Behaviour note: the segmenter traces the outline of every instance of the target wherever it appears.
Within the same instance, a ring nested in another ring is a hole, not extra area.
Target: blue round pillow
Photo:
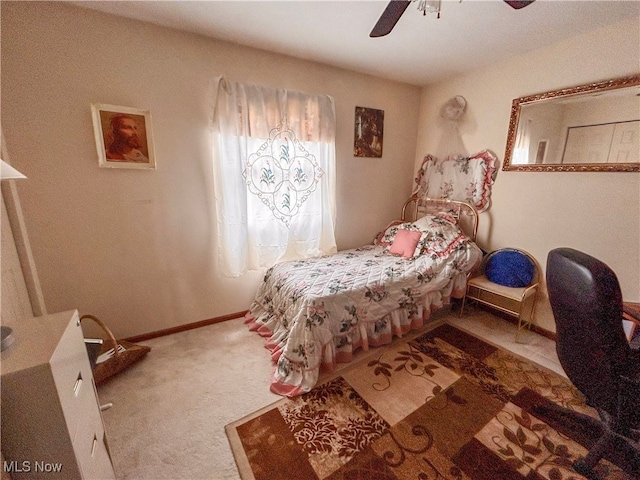
[[[485,268],[485,275],[491,281],[497,284],[509,287],[518,288],[527,287],[532,282],[535,271],[535,266],[527,256],[520,252],[512,250],[504,250],[496,253],[491,256],[487,262]]]

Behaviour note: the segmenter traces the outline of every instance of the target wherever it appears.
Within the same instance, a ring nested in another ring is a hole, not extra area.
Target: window
[[[214,86],[212,136],[213,164],[219,265],[225,275],[238,276],[247,271],[270,267],[278,261],[316,256],[336,251],[334,229],[335,219],[335,111],[332,97],[324,95],[315,95],[234,82],[219,77]]]
[[[522,123],[517,135],[516,142],[512,158],[512,164],[527,164],[528,162],[530,145],[531,139],[532,119],[523,119]]]

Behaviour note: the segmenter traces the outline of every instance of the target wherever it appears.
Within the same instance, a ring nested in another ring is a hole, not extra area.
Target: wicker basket
[[[107,339],[103,345],[101,353],[104,353],[110,349],[113,349],[113,355],[105,361],[96,364],[93,371],[94,380],[96,384],[102,383],[130,366],[144,357],[151,349],[150,347],[136,344],[123,340],[117,340],[107,326],[99,319],[92,315],[83,315],[80,320],[90,319],[99,325],[107,335]]]

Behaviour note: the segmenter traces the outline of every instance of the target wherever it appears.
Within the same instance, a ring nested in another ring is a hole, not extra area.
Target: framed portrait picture
[[[355,113],[354,138],[354,156],[359,157],[367,157],[378,158],[382,157],[384,125],[384,111],[370,108],[355,106]]]
[[[91,104],[96,145],[100,167],[109,168],[155,169],[156,165],[153,144],[150,112],[133,108],[102,104]]]
[[[543,164],[546,162],[546,158],[548,149],[548,145],[549,141],[547,139],[543,139],[538,142],[538,145],[536,153],[536,159],[535,163],[538,164]]]

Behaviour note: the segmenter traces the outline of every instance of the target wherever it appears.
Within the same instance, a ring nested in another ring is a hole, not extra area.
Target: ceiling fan
[[[370,34],[369,37],[380,37],[389,34],[392,30],[409,5],[414,0],[391,0],[383,12]],[[520,9],[532,3],[535,0],[502,0],[514,9]],[[422,3],[426,4],[418,7],[424,12],[430,11],[426,5],[427,1]],[[437,11],[439,15],[439,1],[438,4],[436,12]]]

